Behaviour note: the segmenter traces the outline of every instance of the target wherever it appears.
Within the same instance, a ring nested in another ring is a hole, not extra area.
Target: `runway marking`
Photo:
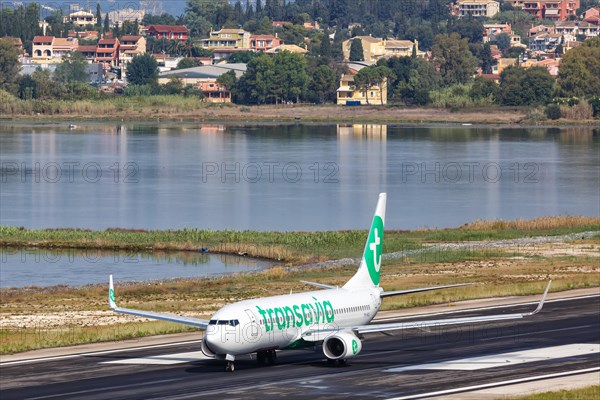
[[[200,351],[195,351],[193,352],[186,352],[162,355],[121,359],[101,362],[101,364],[127,364],[150,365],[171,365],[192,362],[202,360],[211,359],[206,356]]]
[[[570,344],[564,345],[527,350],[497,354],[459,359],[427,364],[413,365],[387,369],[383,372],[401,372],[415,370],[475,370],[506,366],[541,361],[585,355],[589,354],[600,353],[600,344]]]
[[[593,372],[600,371],[600,367],[593,367],[595,368],[590,368],[572,371],[549,374],[516,379],[471,386],[461,387],[457,388],[413,395],[396,397],[387,399],[388,400],[410,400],[458,393],[490,388],[495,387],[527,382],[547,379]]]
[[[22,360],[4,362],[0,362],[0,366],[4,366],[24,364],[44,362],[55,361],[74,358],[99,356],[109,354],[125,352],[129,352],[141,350],[154,349],[166,347],[172,347],[189,344],[201,343],[201,340],[193,340],[189,341],[185,341],[154,345],[150,345],[119,349],[99,351],[93,352],[72,354],[68,355],[37,358]]]
[[[103,387],[93,389],[70,392],[51,395],[42,396],[38,397],[28,398],[25,400],[37,400],[69,396],[90,393],[126,388],[130,389],[132,388],[165,383],[184,380],[182,378],[177,378],[173,379],[169,379],[133,384],[122,385]]]

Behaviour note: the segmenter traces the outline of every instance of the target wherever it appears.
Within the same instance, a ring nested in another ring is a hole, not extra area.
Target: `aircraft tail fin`
[[[379,287],[380,277],[380,271],[382,259],[382,250],[384,238],[384,223],[386,207],[386,193],[380,193],[375,213],[370,229],[359,268],[356,273],[343,287],[349,289],[375,287]]]

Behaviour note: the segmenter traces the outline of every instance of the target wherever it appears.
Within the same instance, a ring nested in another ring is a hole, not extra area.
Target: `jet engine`
[[[325,339],[323,345],[323,352],[328,359],[334,360],[350,358],[359,354],[362,348],[362,342],[355,334],[349,331],[341,331]]]
[[[214,351],[213,351],[209,348],[207,343],[206,340],[202,340],[201,343],[201,350],[204,355],[211,358],[216,358],[216,355]]]

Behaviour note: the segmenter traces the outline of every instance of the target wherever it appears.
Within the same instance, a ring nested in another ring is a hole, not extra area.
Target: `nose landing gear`
[[[226,365],[225,370],[227,372],[234,372],[235,368],[234,363],[233,361],[228,361]]]

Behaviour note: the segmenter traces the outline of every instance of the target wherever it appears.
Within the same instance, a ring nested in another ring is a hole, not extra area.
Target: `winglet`
[[[111,274],[109,277],[109,292],[108,301],[110,308],[114,309],[118,308],[117,307],[115,300],[115,295],[113,281],[113,277]]]
[[[529,316],[534,315],[541,311],[542,308],[551,285],[552,281],[550,280],[540,301],[536,309],[532,312],[522,314],[525,316]]]

